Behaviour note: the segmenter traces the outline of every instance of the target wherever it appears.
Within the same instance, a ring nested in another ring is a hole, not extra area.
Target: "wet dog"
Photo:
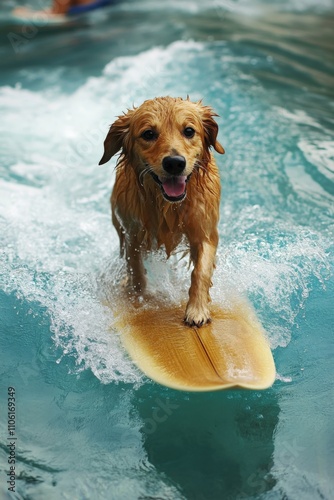
[[[219,216],[220,190],[219,172],[211,151],[211,146],[221,155],[225,151],[217,139],[218,125],[214,119],[216,115],[210,107],[187,99],[167,97],[159,97],[145,102],[137,108],[129,110],[112,124],[104,142],[104,154],[99,164],[104,164],[120,150],[120,156],[117,163],[116,179],[111,198],[112,220],[120,239],[121,254],[126,258],[130,288],[138,295],[145,294],[146,280],[143,258],[145,252],[164,246],[168,257],[184,238],[189,242],[190,257],[194,267],[191,276],[191,283],[184,321],[191,326],[200,326],[210,321],[208,302],[218,240],[217,228]]]

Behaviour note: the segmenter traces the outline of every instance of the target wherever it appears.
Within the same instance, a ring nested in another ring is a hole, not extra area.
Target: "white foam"
[[[307,160],[311,163],[316,166],[319,172],[333,182],[334,180],[334,140],[317,140],[312,143],[302,138],[298,143],[299,147],[304,154]]]
[[[258,206],[242,208],[237,216],[224,221],[218,254],[219,264],[216,270],[212,295],[215,300],[228,301],[228,297],[248,296],[256,305],[257,311],[268,333],[271,347],[286,346],[290,341],[292,328],[312,288],[312,282],[315,278],[322,284],[331,273],[326,252],[328,244],[318,233],[309,229],[291,225],[291,220],[287,225]],[[258,226],[253,222],[257,220]]]

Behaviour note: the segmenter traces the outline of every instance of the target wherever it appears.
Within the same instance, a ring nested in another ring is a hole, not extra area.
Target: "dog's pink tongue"
[[[186,176],[176,176],[174,177],[168,178],[164,181],[162,183],[163,188],[166,194],[171,197],[178,197],[182,195],[185,191],[186,185]]]

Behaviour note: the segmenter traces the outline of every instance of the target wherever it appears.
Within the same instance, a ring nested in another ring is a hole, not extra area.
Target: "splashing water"
[[[112,182],[111,167],[96,167],[108,123],[132,102],[136,104],[155,94],[185,95],[186,91],[196,100],[201,89],[204,97],[221,115],[221,134],[223,144],[228,144],[226,158],[219,159],[223,185],[220,231],[219,262],[214,276],[213,299],[220,302],[228,301],[229,294],[248,294],[257,307],[269,332],[272,346],[287,345],[294,320],[308,295],[314,278],[322,282],[328,270],[326,252],[330,241],[319,232],[298,222],[301,201],[288,174],[296,160],[291,158],[291,145],[301,151],[298,129],[293,118],[294,138],[286,125],[290,115],[277,115],[266,101],[264,91],[258,86],[248,95],[242,94],[242,69],[231,63],[231,50],[224,45],[208,45],[192,42],[177,42],[164,49],[155,48],[134,57],[117,58],[107,65],[101,77],[88,79],[74,94],[66,95],[55,88],[42,92],[34,92],[18,87],[1,89],[0,106],[7,111],[7,124],[3,134],[6,139],[24,102],[24,114],[16,127],[18,140],[24,143],[23,149],[7,151],[8,163],[6,177],[0,184],[2,223],[3,228],[2,285],[7,292],[14,292],[26,300],[39,302],[48,311],[56,344],[76,357],[79,370],[89,368],[104,382],[119,380],[137,382],[140,376],[124,356],[110,330],[112,326],[112,312],[101,303],[97,282],[98,275],[108,268],[110,284],[115,280],[120,266],[117,238],[110,222],[108,199]],[[171,267],[160,258],[152,273],[157,292],[163,284],[166,294],[178,300],[185,299],[189,274],[187,266],[177,260]],[[195,83],[203,72],[215,83],[214,88],[192,88],[189,76]],[[173,63],[176,56],[187,64],[187,75],[180,79]],[[280,192],[280,180],[284,176],[284,190],[290,189],[291,193]],[[134,75],[142,84],[133,89]],[[277,139],[269,148],[274,133]],[[122,97],[118,97],[119,88],[123,88]],[[311,123],[312,132],[318,128]]]

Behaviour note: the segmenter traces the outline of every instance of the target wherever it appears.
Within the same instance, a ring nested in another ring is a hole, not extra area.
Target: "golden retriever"
[[[201,102],[192,102],[187,98],[158,97],[150,100],[120,116],[111,126],[104,142],[104,154],[99,164],[104,164],[121,149],[117,164],[116,179],[111,198],[112,220],[120,238],[121,256],[125,253],[130,288],[138,295],[145,294],[146,280],[142,257],[147,251],[164,246],[168,257],[185,237],[190,247],[190,257],[194,266],[184,320],[189,325],[198,327],[210,321],[208,302],[218,240],[217,226],[219,217],[220,187],[219,171],[210,150],[211,146],[219,153],[224,154],[224,149],[217,140],[218,126],[213,117],[217,116],[209,106],[205,106]]]

